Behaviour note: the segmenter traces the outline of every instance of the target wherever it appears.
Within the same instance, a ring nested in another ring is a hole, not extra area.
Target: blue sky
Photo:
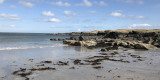
[[[47,33],[68,32],[89,31],[98,30],[104,30],[113,29],[111,30],[120,29],[160,29],[160,0],[0,0],[0,32],[28,32],[43,33]]]

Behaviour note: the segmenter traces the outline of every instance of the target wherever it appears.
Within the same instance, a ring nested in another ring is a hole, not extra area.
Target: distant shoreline
[[[137,31],[143,31],[148,32],[146,31],[153,32],[160,32],[160,29],[119,29],[115,30],[97,30],[85,32],[64,32],[66,33],[60,32],[56,33],[52,32],[42,33],[44,32],[0,32],[0,34],[3,33],[11,33],[24,34],[41,34],[54,35],[81,35],[85,36],[86,35],[91,36],[95,36],[96,34],[96,36],[106,32],[112,32],[110,31],[115,32],[113,31],[120,32],[124,32]]]
[[[73,35],[81,36],[79,35],[84,36],[103,36],[107,33],[110,32],[114,32],[127,33],[134,31],[143,32],[147,32],[145,33],[152,32],[160,32],[160,29],[147,29],[149,30],[145,29],[120,29],[116,30],[98,30],[87,32],[76,32],[62,33],[51,33],[46,35],[71,35],[75,36]]]

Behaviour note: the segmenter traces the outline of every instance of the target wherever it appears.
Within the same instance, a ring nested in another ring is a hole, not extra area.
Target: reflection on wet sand
[[[75,46],[77,47],[73,46],[66,46],[68,47],[63,47],[64,50],[73,49],[76,51],[81,52],[95,52],[95,49],[88,49],[85,47]]]

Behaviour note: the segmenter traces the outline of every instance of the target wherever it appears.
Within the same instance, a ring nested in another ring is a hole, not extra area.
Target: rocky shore
[[[140,29],[142,30],[111,30],[99,31],[95,31],[89,32],[91,33],[95,32],[93,33],[98,36],[100,35],[104,37],[100,38],[94,37],[89,37],[88,38],[89,34],[82,34],[84,32],[80,32],[82,33],[77,35],[81,35],[78,37],[71,37],[68,39],[59,39],[53,38],[49,40],[58,41],[63,41],[64,45],[65,44],[76,46],[80,46],[90,48],[95,48],[102,47],[101,51],[117,50],[120,47],[135,49],[140,49],[147,50],[154,49],[160,47],[160,30],[157,29],[153,30],[144,30]],[[71,34],[66,34],[69,35],[73,35],[73,33],[69,33]],[[65,35],[64,33],[63,35]]]

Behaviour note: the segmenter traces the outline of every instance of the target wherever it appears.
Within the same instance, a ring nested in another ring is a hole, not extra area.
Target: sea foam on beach
[[[45,48],[56,47],[69,46],[67,45],[57,45],[53,46],[39,46],[35,47],[37,46],[25,47],[10,47],[0,48],[0,50],[10,50],[23,49],[27,49],[40,48]]]

